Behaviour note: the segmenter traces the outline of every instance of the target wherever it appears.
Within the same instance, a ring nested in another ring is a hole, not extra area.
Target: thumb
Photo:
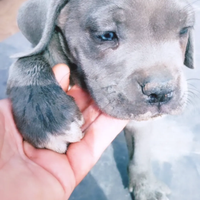
[[[69,83],[70,81],[69,79],[70,75],[70,71],[69,67],[65,64],[58,64],[54,66],[53,69],[54,74],[57,81],[65,92],[67,92],[69,87]]]

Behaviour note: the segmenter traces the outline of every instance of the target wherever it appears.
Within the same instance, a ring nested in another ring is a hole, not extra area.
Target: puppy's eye
[[[188,34],[189,30],[190,27],[183,27],[185,28],[181,29],[180,33],[179,31],[180,36],[184,36]]]
[[[115,32],[107,32],[105,33],[100,35],[96,35],[98,36],[96,37],[102,41],[112,41],[118,38],[117,37],[117,36]]]

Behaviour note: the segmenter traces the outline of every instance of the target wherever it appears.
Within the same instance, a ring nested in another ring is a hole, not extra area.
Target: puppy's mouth
[[[164,116],[165,115],[176,115],[180,114],[183,110],[185,106],[185,103],[178,104],[176,103],[165,103],[167,104],[159,105],[153,105],[151,104],[146,106],[146,109],[147,111],[148,112],[135,115],[131,118],[131,120],[144,121],[151,119],[152,119]]]
[[[143,95],[140,91],[135,89],[134,94],[115,92],[118,90],[114,90],[109,89],[109,93],[107,88],[106,90],[100,88],[94,92],[91,87],[90,93],[94,100],[101,111],[113,117],[121,119],[132,120],[143,121],[159,117],[165,115],[175,115],[180,114],[185,106],[185,98],[181,97],[182,92],[179,90],[170,91],[164,95],[158,95],[154,94],[148,95]]]
[[[176,101],[166,103],[164,104],[151,104],[143,102],[139,102],[141,103],[139,105],[138,102],[134,102],[130,103],[127,101],[128,102],[124,102],[124,104],[117,104],[119,105],[113,104],[109,104],[102,108],[98,103],[99,108],[105,113],[113,117],[129,120],[144,121],[160,117],[164,115],[176,115],[180,114],[183,110],[185,106],[185,102],[179,103],[174,102]]]

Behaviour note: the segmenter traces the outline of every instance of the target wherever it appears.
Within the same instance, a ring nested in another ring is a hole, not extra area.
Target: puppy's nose
[[[154,104],[161,105],[170,101],[173,97],[173,89],[171,85],[172,84],[166,83],[148,83],[142,86],[142,93],[147,96],[147,99],[150,104]]]

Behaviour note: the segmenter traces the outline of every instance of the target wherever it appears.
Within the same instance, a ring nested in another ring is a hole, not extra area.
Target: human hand
[[[79,143],[70,144],[66,154],[61,154],[45,149],[36,149],[26,142],[19,133],[16,128],[11,111],[11,104],[9,100],[1,100],[0,103],[0,196],[2,200],[45,200],[65,200],[69,198],[73,190],[88,173],[98,160],[103,152],[113,140],[118,135],[128,122],[128,121],[116,119],[110,117],[100,112],[89,95],[77,86],[75,86],[67,93],[75,98],[75,100],[85,119],[85,123],[82,128],[85,132],[84,138]],[[60,84],[64,91],[68,91],[69,77],[69,70],[67,66],[62,64],[54,67],[54,72],[57,80]]]

